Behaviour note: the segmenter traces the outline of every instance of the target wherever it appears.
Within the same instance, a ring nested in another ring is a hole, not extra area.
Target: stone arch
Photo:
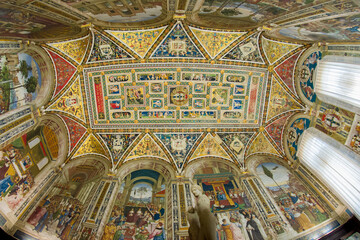
[[[116,173],[116,175],[121,181],[128,175],[132,172],[141,169],[148,169],[156,171],[160,173],[166,179],[171,180],[169,179],[174,179],[176,175],[176,173],[174,169],[171,165],[171,164],[164,161],[160,161],[160,160],[154,157],[150,158],[146,157],[147,158],[141,158],[134,160],[128,161],[121,165],[118,169]]]
[[[86,177],[85,181],[83,182],[95,181],[103,177],[109,170],[111,166],[110,166],[109,162],[106,158],[99,156],[87,155],[72,160],[64,166],[63,170],[63,174],[65,178],[67,181],[71,181],[72,177],[76,175],[76,174],[83,173]],[[90,167],[91,167],[95,168],[93,172],[91,172]],[[76,168],[76,171],[70,171],[75,168]],[[85,166],[83,169],[80,167]]]
[[[69,145],[68,136],[68,132],[66,127],[63,121],[57,115],[53,114],[45,114],[40,117],[38,122],[34,129],[39,127],[42,128],[45,126],[49,127],[56,135],[56,136],[58,143],[58,155],[56,159],[54,159],[55,163],[56,166],[60,166],[65,160],[68,154],[68,143]]]
[[[54,89],[56,83],[55,78],[55,74],[54,67],[50,58],[44,49],[39,46],[34,44],[29,44],[31,45],[27,46],[23,52],[31,56],[36,62],[39,66],[41,77],[41,87],[36,98],[33,103],[37,109],[43,106],[48,103],[51,98],[53,89]]]

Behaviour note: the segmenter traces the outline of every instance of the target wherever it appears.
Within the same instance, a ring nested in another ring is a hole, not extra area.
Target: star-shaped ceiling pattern
[[[288,43],[265,37],[261,32],[229,32],[206,29],[188,25],[182,22],[173,22],[167,26],[163,26],[152,29],[125,31],[114,29],[90,29],[90,34],[82,38],[50,43],[43,45],[53,61],[56,72],[56,83],[52,100],[46,107],[47,113],[55,113],[61,116],[67,126],[70,142],[68,160],[88,154],[104,156],[110,160],[114,170],[125,163],[146,157],[168,162],[180,173],[189,162],[205,157],[221,158],[243,167],[247,157],[254,154],[269,154],[285,157],[282,145],[284,126],[288,118],[295,113],[303,110],[304,105],[298,97],[294,87],[294,69],[301,52],[308,47],[300,44]]]

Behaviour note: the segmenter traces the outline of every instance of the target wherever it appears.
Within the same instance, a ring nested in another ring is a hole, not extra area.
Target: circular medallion
[[[300,70],[298,76],[299,74],[300,81],[304,83],[305,81],[306,83],[311,75],[311,73],[308,67],[306,66],[302,66]]]
[[[296,141],[298,137],[298,136],[297,132],[295,128],[292,127],[288,129],[288,138],[287,138],[290,143],[292,143]]]
[[[333,109],[330,109],[325,111],[322,117],[322,125],[328,130],[332,132],[336,132],[340,130],[343,126],[343,119],[338,112]]]
[[[178,106],[182,106],[188,103],[189,96],[187,88],[183,86],[179,86],[175,88],[171,91],[170,97],[171,103]]]

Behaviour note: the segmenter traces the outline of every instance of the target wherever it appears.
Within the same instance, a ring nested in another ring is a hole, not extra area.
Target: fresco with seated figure
[[[214,214],[217,220],[217,239],[267,239],[267,235],[258,217],[255,209],[252,205],[247,195],[240,185],[238,185],[231,173],[227,173],[221,172],[222,173],[210,174],[203,174],[195,175],[195,178],[201,186],[205,195],[209,198],[210,202],[211,210]]]
[[[0,151],[0,191],[1,197],[0,206],[7,207],[14,211],[21,205],[20,203],[26,198],[35,184],[34,179],[40,172],[52,159],[52,158],[47,144],[41,129],[37,129],[36,131],[32,131],[15,140]],[[57,138],[52,140],[57,142]]]
[[[116,198],[114,207],[113,207],[109,218],[104,230],[102,240],[123,239],[153,239],[159,240],[166,239],[164,230],[165,214],[165,185],[162,185],[159,191],[155,191],[152,181],[147,180],[137,180],[131,189],[127,190],[124,188],[125,183],[122,184]]]

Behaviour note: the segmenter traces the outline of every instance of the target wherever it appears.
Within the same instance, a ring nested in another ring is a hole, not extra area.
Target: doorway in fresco
[[[120,187],[114,205],[107,223],[105,227],[102,239],[104,240],[123,239],[138,239],[142,240],[149,239],[159,240],[166,239],[164,228],[165,224],[165,182],[163,177],[157,171],[142,169],[133,172],[126,177]]]

